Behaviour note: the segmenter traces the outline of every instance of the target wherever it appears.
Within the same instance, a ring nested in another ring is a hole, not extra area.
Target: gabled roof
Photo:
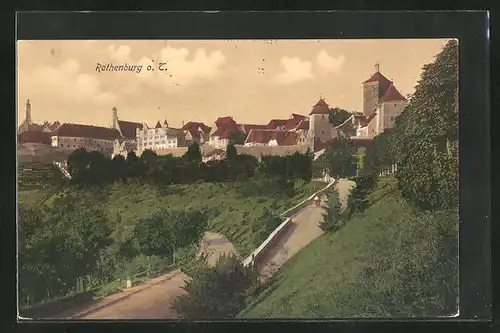
[[[29,130],[23,132],[18,135],[18,142],[19,144],[30,143],[40,143],[48,145],[52,144],[51,143],[51,134],[47,132],[39,131],[33,131]]]
[[[54,136],[69,137],[74,137],[89,138],[113,141],[121,136],[117,129],[108,128],[104,127],[87,125],[65,123],[63,124],[51,134]]]
[[[392,82],[388,79],[378,71],[377,71],[367,80],[362,83],[364,84],[372,82],[381,82],[390,83]]]
[[[240,124],[238,125],[241,131],[248,134],[252,129],[266,129],[267,127],[267,125],[253,124]]]
[[[298,125],[296,128],[298,130],[309,130],[309,120],[302,120]]]
[[[159,121],[158,120],[155,126],[155,128],[161,128],[162,127]]]
[[[385,94],[381,100],[381,102],[398,101],[406,101],[407,99],[401,95],[399,91],[395,88],[393,84],[391,83]]]
[[[313,108],[309,115],[318,114],[329,114],[329,105],[321,98],[313,107]]]
[[[207,134],[210,133],[211,129],[212,128],[208,126],[201,122],[191,122],[191,121],[187,123],[180,129],[188,131],[193,131],[191,130],[197,131],[201,128],[202,131]]]
[[[142,129],[143,127],[142,123],[133,122],[118,120],[118,126],[122,136],[128,139],[135,139],[136,137],[136,129]]]
[[[286,122],[287,124],[288,119],[273,119],[268,123],[267,128],[268,129],[277,129],[278,127],[285,126]]]
[[[236,123],[232,117],[228,116],[224,117],[219,117],[215,122],[217,126],[218,127],[222,125],[236,125]]]
[[[295,145],[298,137],[298,133],[291,131],[284,131],[269,129],[262,130],[260,129],[252,129],[249,134],[245,142],[246,143],[254,143],[267,144],[272,140],[276,140],[279,145]]]
[[[236,128],[228,128],[220,127],[210,136],[214,137],[218,137],[224,139],[229,139],[229,138],[231,134],[239,132],[240,131]]]

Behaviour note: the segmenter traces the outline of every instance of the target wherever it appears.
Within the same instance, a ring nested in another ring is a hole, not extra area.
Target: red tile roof
[[[51,134],[47,132],[37,131],[33,131],[29,130],[23,132],[18,135],[18,142],[19,144],[30,143],[40,143],[50,145],[51,143]]]
[[[268,123],[267,128],[268,129],[277,129],[278,127],[285,126],[286,122],[287,124],[288,119],[273,119]]]
[[[381,82],[390,83],[392,82],[379,72],[377,71],[367,80],[362,83],[364,84],[372,82]]]
[[[65,137],[74,137],[89,138],[105,140],[109,140],[111,141],[120,138],[120,132],[116,129],[88,125],[74,124],[65,123],[55,130],[52,135],[56,136]]]
[[[259,129],[254,129],[250,131],[245,143],[254,143],[267,144],[272,140],[276,140],[279,145],[295,145],[298,137],[298,133],[290,131],[284,131],[268,129],[263,130]]]
[[[193,130],[198,131],[198,130],[200,127],[205,134],[206,134],[210,133],[211,129],[212,128],[208,126],[201,122],[191,122],[191,121],[187,123],[180,129],[189,131]]]
[[[133,122],[118,120],[118,125],[121,133],[124,138],[129,139],[135,139],[136,137],[136,129],[142,129],[143,127],[142,123]]]
[[[309,130],[309,120],[302,120],[296,128],[298,130]]]
[[[320,99],[313,107],[313,108],[309,115],[318,114],[329,114],[329,105],[323,100],[325,99]]]
[[[295,129],[301,122],[302,121],[307,119],[308,117],[301,115],[296,114],[292,114],[292,118],[288,119],[286,123],[285,124],[285,130]]]
[[[307,116],[297,114],[293,113],[292,114],[292,118],[297,118],[302,120],[308,118]]]
[[[351,141],[352,146],[356,148],[367,148],[373,145],[373,139],[360,139],[352,138]]]
[[[401,95],[397,89],[395,88],[393,84],[391,84],[387,90],[385,94],[382,99],[382,102],[397,101],[406,101],[407,99]]]
[[[217,126],[218,127],[220,127],[222,125],[236,125],[236,123],[232,117],[228,116],[226,117],[219,117],[215,122]]]
[[[266,129],[267,127],[267,125],[253,124],[241,124],[237,126],[239,126],[241,131],[248,134],[252,129]]]

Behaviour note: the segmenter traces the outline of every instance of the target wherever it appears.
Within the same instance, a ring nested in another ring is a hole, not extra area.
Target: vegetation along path
[[[260,260],[257,265],[261,279],[265,279],[271,276],[289,259],[316,238],[323,234],[323,232],[318,225],[322,219],[323,207],[317,207],[313,202],[311,204],[302,209],[299,213],[292,218],[292,223],[288,228],[276,241],[276,245],[270,248]],[[346,207],[350,189],[355,185],[355,182],[345,179],[341,179],[336,185],[343,207]],[[322,198],[322,205],[326,204],[326,199]]]

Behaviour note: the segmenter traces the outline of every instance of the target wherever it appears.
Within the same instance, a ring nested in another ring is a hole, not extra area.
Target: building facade
[[[79,148],[83,148],[89,151],[98,151],[109,156],[113,153],[115,140],[121,137],[117,129],[88,125],[64,123],[54,131],[51,134],[51,146],[56,147],[62,150],[74,150]]]
[[[168,127],[168,124],[165,120],[161,126],[159,120],[154,128],[149,128],[145,123],[142,127],[142,129],[136,128],[137,148],[138,151],[143,151],[149,149],[154,151],[163,149],[174,148],[185,146],[183,138],[184,134],[182,130]]]

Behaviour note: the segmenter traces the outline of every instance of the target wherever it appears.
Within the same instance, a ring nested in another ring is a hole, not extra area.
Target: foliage
[[[251,267],[244,267],[237,257],[223,255],[218,260],[215,267],[208,267],[200,271],[183,287],[189,294],[177,297],[172,307],[183,319],[211,319],[234,318],[243,308],[250,288],[257,283],[257,274]]]
[[[242,145],[244,144],[247,137],[247,136],[245,133],[237,131],[238,132],[232,132],[229,136],[229,140],[230,144],[237,145]]]
[[[370,203],[368,196],[374,189],[376,185],[377,181],[377,176],[359,176],[354,178],[355,183],[356,181],[356,186],[351,189],[349,195],[347,205],[347,216],[350,220],[354,214],[363,212],[369,207]]]
[[[329,111],[329,122],[334,126],[338,126],[345,122],[351,115],[349,111],[336,107],[335,108],[331,108]]]
[[[140,252],[147,255],[171,256],[173,252],[176,248],[199,243],[207,226],[207,218],[200,211],[195,211],[185,212],[187,211],[170,212],[164,209],[154,214],[150,217],[139,221],[134,230],[134,235],[137,240],[139,246]]]
[[[337,179],[352,176],[356,167],[355,150],[352,146],[351,140],[349,138],[342,135],[339,135],[326,149],[324,154],[330,174]]]
[[[236,148],[233,143],[229,143],[227,146],[226,151],[226,158],[229,160],[234,160],[238,154]]]
[[[290,259],[280,271],[280,276],[267,292],[267,296],[243,314],[243,318],[330,318],[431,317],[453,315],[458,309],[458,234],[459,218],[458,209],[427,213],[416,210],[396,193],[391,193],[392,188],[382,188],[381,199],[368,208],[365,213],[356,215],[338,232],[324,234]]]
[[[384,132],[376,136],[373,141],[373,145],[367,148],[364,158],[363,169],[363,175],[377,175],[385,168],[389,167],[396,162],[395,157],[394,151],[395,149],[393,141],[393,129],[386,129]]]
[[[202,155],[201,150],[197,142],[194,142],[189,146],[187,151],[183,156],[184,160],[189,163],[192,162],[200,163],[202,160]]]
[[[436,209],[450,207],[458,203],[458,141],[458,44],[456,39],[448,42],[433,63],[424,66],[422,74],[410,103],[400,116],[396,118],[396,126],[393,134],[394,148],[392,153],[398,161],[398,171],[397,176],[404,196],[423,209]]]
[[[322,230],[326,232],[334,232],[339,230],[342,226],[344,222],[342,214],[342,207],[339,196],[338,190],[334,189],[329,197],[328,196],[328,201],[326,207],[324,207],[325,212],[323,214],[323,218],[319,225]]]
[[[282,222],[279,216],[268,210],[264,210],[262,214],[255,219],[252,223],[254,233],[257,234],[260,239],[266,239],[272,231],[278,227]]]

